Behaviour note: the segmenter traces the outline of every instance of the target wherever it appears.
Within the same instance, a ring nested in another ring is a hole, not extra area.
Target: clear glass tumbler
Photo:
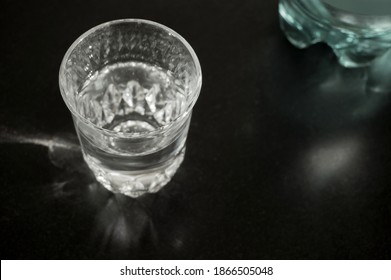
[[[325,42],[333,49],[341,64],[346,67],[357,67],[370,65],[375,59],[385,54],[391,47],[391,2],[388,0],[280,0],[279,4],[279,8],[281,27],[292,44],[300,48],[304,48],[309,46],[318,42]]]
[[[147,192],[156,192],[170,181],[183,160],[185,151],[185,145],[192,109],[199,95],[202,81],[201,69],[197,56],[189,44],[176,32],[160,24],[149,21],[136,19],[123,19],[102,24],[86,32],[75,41],[64,56],[59,72],[59,83],[62,96],[71,113],[81,145],[84,159],[100,183],[109,190],[133,197],[139,196]]]

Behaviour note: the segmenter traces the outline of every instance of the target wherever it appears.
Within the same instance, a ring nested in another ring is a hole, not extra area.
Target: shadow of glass
[[[84,161],[76,135],[70,134],[65,134],[53,136],[35,133],[36,134],[21,133],[9,130],[2,127],[0,132],[0,144],[28,144],[48,147],[48,157],[53,165],[61,171],[53,178],[53,182],[41,188],[45,190],[45,198],[40,198],[41,203],[53,200],[71,210],[79,218],[71,219],[77,221],[89,221],[84,225],[74,225],[85,229],[80,230],[86,235],[80,238],[85,240],[83,247],[84,253],[89,258],[147,258],[160,256],[174,258],[178,254],[183,254],[188,237],[192,230],[191,221],[191,214],[187,208],[185,194],[175,189],[175,180],[157,194],[147,194],[135,199],[119,194],[111,193],[98,183]],[[75,229],[76,232],[81,229]]]

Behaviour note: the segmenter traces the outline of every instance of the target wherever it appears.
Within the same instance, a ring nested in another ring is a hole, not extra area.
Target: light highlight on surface
[[[311,149],[308,155],[305,159],[305,169],[308,175],[308,179],[312,186],[323,186],[335,179],[341,179],[350,174],[356,165],[359,158],[361,148],[361,144],[357,138],[342,138],[320,144]]]

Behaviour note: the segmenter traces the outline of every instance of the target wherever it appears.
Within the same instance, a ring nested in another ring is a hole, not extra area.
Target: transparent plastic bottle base
[[[386,54],[391,48],[391,2],[382,0],[338,0],[280,0],[279,5],[280,22],[281,28],[290,42],[295,46],[299,48],[305,48],[317,43],[322,42],[328,44],[333,50],[342,66],[353,68],[358,67],[368,66],[381,57],[390,57]]]

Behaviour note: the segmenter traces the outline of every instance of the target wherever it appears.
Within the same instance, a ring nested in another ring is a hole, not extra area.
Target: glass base
[[[368,66],[377,58],[383,55],[387,50],[391,48],[391,28],[379,30],[372,26],[373,29],[369,28],[364,28],[363,17],[345,12],[341,12],[336,10],[327,10],[324,3],[320,1],[280,0],[279,4],[280,22],[281,28],[290,42],[295,46],[299,48],[305,48],[319,42],[323,42],[329,45],[337,56],[340,64],[346,67],[357,67]],[[351,21],[356,23],[356,25],[342,21],[347,14],[351,17]],[[312,9],[308,9],[308,5],[312,5]]]
[[[147,193],[156,193],[170,181],[183,161],[185,153],[185,148],[183,148],[176,156],[172,158],[163,165],[145,170],[110,170],[99,164],[90,156],[85,153],[82,153],[87,164],[94,174],[98,182],[102,184],[107,189],[115,193],[120,193],[135,198]]]

